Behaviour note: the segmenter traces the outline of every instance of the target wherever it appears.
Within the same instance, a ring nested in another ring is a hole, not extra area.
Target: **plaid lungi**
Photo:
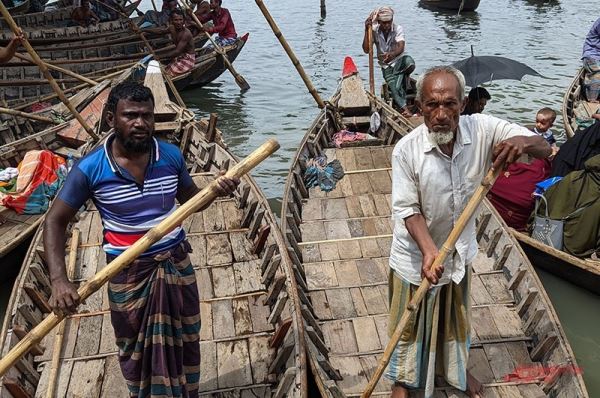
[[[197,398],[200,375],[200,347],[199,343],[200,321],[199,296],[194,269],[187,254],[191,251],[189,243],[185,241],[173,249],[150,258],[139,258],[122,271],[109,282],[108,295],[110,301],[111,319],[119,352],[120,367],[127,384],[131,397],[170,397]],[[111,256],[107,256],[107,261],[112,260]]]
[[[171,76],[175,76],[183,74],[189,71],[194,67],[195,63],[195,54],[187,53],[179,56],[174,59],[167,67],[167,71]]]
[[[589,58],[583,58],[583,67],[586,72],[584,78],[585,93],[588,101],[594,101],[599,99],[600,95],[600,60]]]
[[[467,265],[467,271],[464,278],[458,285],[452,282],[430,289],[411,319],[391,357],[385,377],[410,389],[425,389],[425,398],[433,397],[435,376],[441,376],[452,386],[464,391],[467,387],[466,374],[470,341],[470,324],[471,314],[469,293],[471,276],[470,265]],[[401,278],[391,270],[389,276],[389,290],[390,312],[387,334],[392,335],[406,307],[418,288]]]

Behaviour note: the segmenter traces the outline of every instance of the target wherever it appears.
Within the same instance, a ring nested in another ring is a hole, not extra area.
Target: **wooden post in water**
[[[455,244],[465,227],[496,180],[502,168],[502,166],[497,169],[490,169],[489,171],[467,204],[442,247],[438,255],[431,266],[431,270],[437,270],[454,250]],[[424,278],[407,307],[404,311],[397,326],[386,347],[382,357],[361,398],[366,398],[370,397],[389,362],[392,354],[398,343],[410,319],[417,311],[421,302],[427,293],[430,287],[430,281]]]
[[[218,182],[214,180],[170,215],[153,228],[93,277],[79,287],[78,291],[81,301],[83,301],[98,290],[106,283],[156,242],[161,239],[199,209],[211,203],[217,196]],[[65,314],[58,314],[52,311],[7,353],[0,361],[0,377],[4,375],[18,360],[37,344],[56,326],[65,318]],[[239,178],[250,172],[256,166],[276,151],[279,147],[279,143],[273,139],[269,139],[252,153],[226,172],[225,176],[232,178]]]
[[[321,18],[326,18],[326,0],[320,0]]]
[[[265,5],[262,0],[255,0],[256,3],[265,17],[275,35],[278,39],[304,82],[310,93],[318,104],[319,108],[323,108],[325,104],[310,80],[310,79],[306,74],[300,62],[291,48]]]
[[[27,50],[33,61],[39,68],[50,84],[53,89],[56,93],[61,101],[66,105],[69,110],[94,141],[98,141],[99,137],[83,118],[67,98],[52,76],[44,63],[37,54],[25,36],[24,34],[22,43]],[[12,18],[12,17],[4,5],[0,0],[0,12],[15,35],[19,35],[23,33]]]

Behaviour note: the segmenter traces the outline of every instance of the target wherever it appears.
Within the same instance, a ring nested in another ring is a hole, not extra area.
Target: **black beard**
[[[152,137],[149,135],[147,139],[143,140],[144,141],[137,140],[131,137],[125,137],[118,131],[116,131],[116,138],[119,142],[128,152],[137,153],[146,153],[150,150],[152,142]]]

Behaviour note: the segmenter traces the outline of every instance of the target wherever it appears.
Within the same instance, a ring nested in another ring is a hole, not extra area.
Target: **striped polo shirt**
[[[119,255],[148,231],[176,210],[176,196],[179,189],[189,188],[193,182],[187,170],[183,156],[177,146],[153,138],[150,161],[146,171],[143,184],[138,184],[132,175],[124,168],[119,166],[112,155],[111,145],[115,137],[113,133],[105,141],[104,145],[97,148],[78,162],[68,175],[58,197],[74,210],[80,208],[88,199],[92,199],[101,216],[104,230],[103,248],[106,253],[113,255]],[[185,233],[179,225],[141,255],[149,256],[166,250],[175,246],[185,239]]]

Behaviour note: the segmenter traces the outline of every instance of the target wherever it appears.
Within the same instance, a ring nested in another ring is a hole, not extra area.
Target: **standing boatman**
[[[392,392],[392,398],[408,398],[409,389],[425,389],[425,398],[433,397],[435,376],[440,376],[450,385],[466,392],[472,398],[481,398],[481,385],[467,370],[470,341],[471,304],[470,299],[471,262],[478,251],[473,218],[467,223],[454,248],[454,252],[437,272],[433,272],[431,266],[463,210],[491,165],[497,167],[514,162],[525,153],[541,159],[551,154],[550,146],[543,138],[522,127],[488,115],[459,116],[465,105],[464,98],[465,81],[461,71],[447,66],[431,68],[420,76],[417,83],[417,102],[425,121],[396,144],[392,156],[392,210],[394,229],[389,264],[390,313],[388,334],[393,333],[403,313],[423,278],[427,278],[433,286],[415,311],[391,357],[386,377],[395,383]]]
[[[396,107],[405,115],[409,116],[410,113],[406,107],[406,98],[407,82],[411,73],[415,70],[415,63],[413,58],[405,53],[405,37],[403,27],[393,22],[394,11],[391,7],[383,6],[373,11],[365,21],[365,29],[362,47],[365,53],[369,53],[369,30],[372,30],[372,37],[377,49],[377,57],[382,70],[383,76],[387,84]]]
[[[184,157],[177,146],[154,139],[154,100],[151,90],[141,84],[127,81],[114,87],[108,97],[106,122],[115,131],[105,139],[105,143],[80,160],[73,168],[47,215],[43,234],[52,286],[51,307],[56,311],[73,313],[80,301],[76,288],[67,278],[65,268],[65,230],[79,209],[88,199],[92,199],[101,216],[103,227],[103,248],[109,263],[176,210],[176,200],[183,204],[200,191],[187,171]],[[180,225],[155,243],[138,258],[109,281],[108,290],[112,322],[119,351],[120,366],[131,396],[140,398],[153,396],[197,398],[200,378],[200,314],[198,289],[194,270],[188,254],[192,250]],[[221,176],[217,178],[219,195],[224,196],[234,192],[240,179]]]

